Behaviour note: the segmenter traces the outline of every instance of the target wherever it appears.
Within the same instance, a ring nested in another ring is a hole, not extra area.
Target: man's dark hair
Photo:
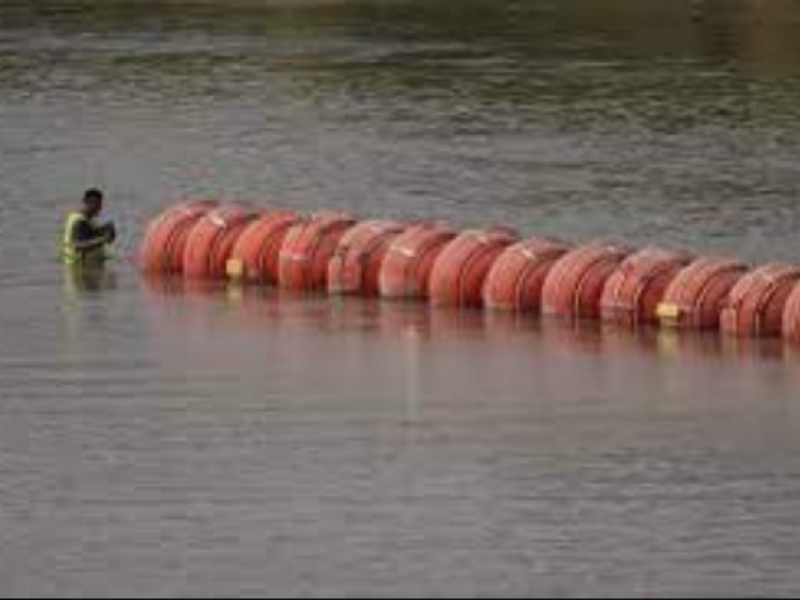
[[[84,202],[103,201],[104,197],[103,192],[99,189],[93,188],[86,191],[83,198]]]

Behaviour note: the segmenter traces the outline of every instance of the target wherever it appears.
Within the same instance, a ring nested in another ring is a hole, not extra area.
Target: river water
[[[798,259],[800,246],[800,3],[789,0],[618,0],[172,1],[0,0],[0,595],[562,596],[793,596],[800,592],[800,354],[777,344],[743,345],[646,333],[638,335],[398,304],[285,297],[272,292],[184,291],[150,286],[139,280],[131,261],[147,220],[183,195],[244,199],[260,205],[351,210],[363,215],[445,219],[460,225],[499,223],[572,240],[603,238],[736,255],[755,261]],[[105,187],[123,238],[116,261],[102,279],[70,278],[55,260],[61,218],[91,184]]]

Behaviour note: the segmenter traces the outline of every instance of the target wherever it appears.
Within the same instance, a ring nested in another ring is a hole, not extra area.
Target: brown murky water
[[[777,344],[735,345],[717,340],[582,329],[477,313],[430,312],[420,306],[279,296],[274,293],[159,289],[140,281],[129,261],[146,221],[177,194],[210,194],[309,209],[324,207],[400,217],[432,216],[463,224],[499,222],[570,239],[601,237],[796,262],[800,253],[800,4],[790,1],[529,0],[261,1],[212,2],[0,0],[0,595],[470,596],[485,595],[794,596],[800,588],[800,355]],[[60,219],[84,186],[108,187],[113,215],[125,230],[118,259],[103,279],[70,278],[55,260]]]

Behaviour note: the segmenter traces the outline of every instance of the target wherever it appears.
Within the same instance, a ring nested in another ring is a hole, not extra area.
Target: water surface
[[[0,595],[299,595],[396,596],[499,595],[794,596],[800,589],[800,355],[777,344],[738,345],[708,338],[598,331],[474,313],[430,312],[418,306],[153,286],[139,280],[130,259],[148,219],[181,194],[232,198],[309,210],[324,207],[378,216],[442,218],[463,225],[499,223],[572,240],[603,238],[738,255],[752,261],[793,260],[800,256],[800,4],[787,0],[624,0],[168,1],[0,0],[0,496]],[[61,217],[89,184],[105,187],[123,236],[117,260],[104,278],[71,278],[55,261]]]

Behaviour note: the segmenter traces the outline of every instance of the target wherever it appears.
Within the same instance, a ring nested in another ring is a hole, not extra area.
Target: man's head
[[[83,198],[83,208],[85,215],[89,218],[94,218],[100,215],[103,209],[104,197],[103,192],[98,189],[91,189],[86,191]]]

